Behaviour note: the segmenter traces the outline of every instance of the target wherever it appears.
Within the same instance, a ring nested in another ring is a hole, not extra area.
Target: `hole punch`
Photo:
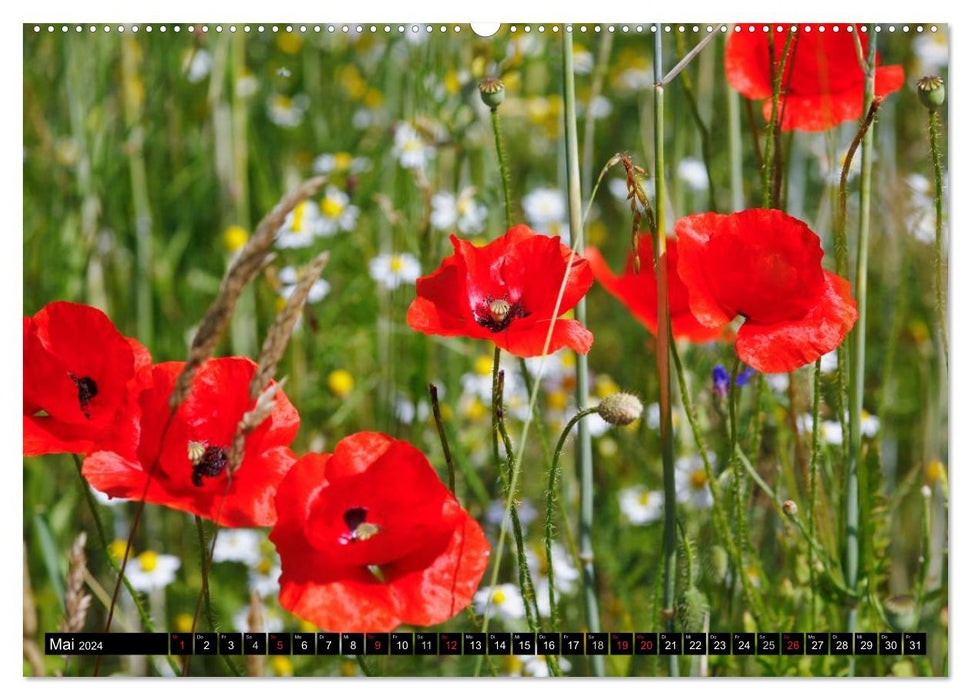
[[[471,23],[470,27],[473,33],[480,37],[486,38],[492,36],[498,32],[502,23],[496,22],[494,23]]]

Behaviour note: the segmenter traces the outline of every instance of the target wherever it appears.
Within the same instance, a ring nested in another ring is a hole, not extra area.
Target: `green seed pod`
[[[945,102],[945,87],[943,79],[939,76],[926,76],[917,81],[917,87],[918,95],[923,105],[930,111],[936,111]]]
[[[490,109],[495,109],[499,107],[504,100],[504,84],[499,78],[483,78],[478,84],[479,93],[482,100]]]
[[[678,620],[682,630],[687,631],[702,631],[704,624],[704,617],[708,610],[708,603],[703,593],[694,587],[690,587],[681,594],[677,602],[677,610]]]

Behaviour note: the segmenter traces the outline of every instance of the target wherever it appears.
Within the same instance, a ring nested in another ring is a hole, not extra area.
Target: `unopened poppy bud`
[[[690,587],[680,596],[677,603],[677,613],[681,627],[686,631],[697,631],[703,628],[705,614],[708,610],[708,602],[703,593],[695,587]]]
[[[794,501],[790,500],[783,501],[782,508],[783,512],[788,516],[795,516],[798,512],[798,506]]]
[[[917,82],[918,95],[923,105],[931,111],[936,111],[944,103],[945,97],[945,87],[943,79],[939,76],[925,76]]]
[[[893,629],[897,631],[909,631],[915,629],[917,621],[915,605],[914,599],[907,595],[898,595],[890,598],[884,601],[884,608],[888,621]]]
[[[499,107],[504,100],[504,84],[500,79],[488,77],[482,80],[478,83],[478,87],[481,99],[490,109],[495,109]]]
[[[637,397],[627,393],[620,392],[611,395],[600,402],[596,409],[597,413],[607,422],[613,425],[622,426],[628,425],[638,419],[643,411],[643,405]]]

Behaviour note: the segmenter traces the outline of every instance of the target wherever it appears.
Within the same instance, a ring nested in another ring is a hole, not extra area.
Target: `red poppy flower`
[[[417,297],[408,309],[407,320],[411,328],[425,334],[489,339],[502,349],[521,357],[542,355],[564,274],[569,274],[559,310],[560,315],[573,308],[592,285],[593,279],[588,262],[576,254],[567,273],[570,249],[562,245],[557,237],[539,235],[523,224],[511,229],[503,236],[480,248],[452,235],[455,254],[447,257],[435,272],[417,280]],[[548,351],[552,353],[566,346],[584,354],[589,352],[594,336],[576,320],[556,319]]]
[[[169,415],[168,400],[184,362],[166,362],[151,367],[152,385],[141,394],[141,438],[135,459],[107,450],[88,455],[82,466],[83,474],[92,486],[110,496],[137,499],[141,498],[153,463],[158,452],[158,462],[148,487],[146,500],[199,515],[229,527],[271,526],[277,518],[274,500],[276,488],[296,459],[288,447],[298,432],[299,415],[281,390],[275,396],[275,406],[269,417],[246,438],[243,460],[233,476],[227,493],[227,464],[232,441],[241,417],[254,406],[249,397],[249,384],[257,366],[247,358],[220,358],[207,361],[197,371],[188,396],[175,414],[160,446],[163,431]]]
[[[863,112],[864,74],[858,58],[855,40],[845,25],[824,25],[824,32],[814,24],[811,31],[799,31],[792,41],[782,80],[782,96],[778,107],[782,130],[822,131],[845,121],[859,119]],[[771,118],[773,76],[778,74],[788,34],[788,24],[783,32],[776,31],[777,25],[771,25],[768,34],[763,31],[764,24],[738,25],[740,30],[731,33],[726,46],[725,70],[728,81],[733,88],[750,99],[764,99],[763,112],[767,121]],[[900,89],[904,80],[903,68],[898,65],[876,67],[875,80],[875,95],[883,96]],[[769,34],[774,46],[774,65],[769,69]],[[859,35],[865,56],[868,42],[867,34],[860,31]]]
[[[281,557],[280,602],[285,609],[323,629],[347,631],[388,631],[401,624],[428,626],[448,620],[469,604],[485,571],[490,549],[481,529],[444,486],[424,455],[410,444],[379,433],[362,432],[345,438],[336,444],[334,454],[308,454],[301,458],[281,483],[277,495],[278,520],[270,535]]]
[[[856,305],[846,280],[821,268],[823,254],[818,236],[804,223],[778,210],[752,209],[728,215],[710,213],[684,217],[676,223],[676,231],[680,246],[679,274],[688,288],[690,308],[700,322],[711,327],[723,325],[739,314],[746,319],[737,332],[736,351],[742,361],[759,371],[771,373],[787,372],[814,361],[840,344],[857,319]]]
[[[24,455],[29,456],[61,452],[88,453],[98,449],[113,449],[131,452],[138,440],[137,394],[143,386],[151,359],[147,350],[135,340],[123,337],[104,313],[93,307],[67,302],[53,302],[31,317],[24,317],[23,363],[24,381]]]
[[[653,243],[650,234],[638,234],[637,241],[640,272],[635,274],[633,253],[629,253],[623,275],[617,276],[611,271],[599,251],[592,247],[587,249],[585,255],[589,262],[594,276],[609,292],[623,303],[633,315],[653,333],[657,332],[657,281],[654,269]],[[723,328],[711,328],[700,323],[691,312],[688,301],[688,291],[677,272],[678,251],[676,236],[667,236],[666,258],[668,279],[668,295],[672,332],[675,338],[686,338],[695,342],[704,342],[714,339],[723,333]]]

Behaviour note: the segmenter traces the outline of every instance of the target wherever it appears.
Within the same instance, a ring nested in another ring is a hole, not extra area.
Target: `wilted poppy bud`
[[[504,99],[504,84],[500,79],[488,77],[482,80],[478,83],[478,87],[481,99],[491,109],[496,109],[501,105]]]
[[[619,426],[625,426],[637,420],[643,412],[643,405],[637,397],[630,394],[621,392],[613,394],[604,399],[596,408],[597,413],[608,423]]]
[[[931,111],[935,111],[944,103],[945,97],[945,87],[943,79],[939,76],[925,76],[917,82],[918,95],[923,105]]]
[[[783,512],[788,516],[795,516],[798,512],[798,506],[794,501],[790,500],[783,501],[782,508]]]

